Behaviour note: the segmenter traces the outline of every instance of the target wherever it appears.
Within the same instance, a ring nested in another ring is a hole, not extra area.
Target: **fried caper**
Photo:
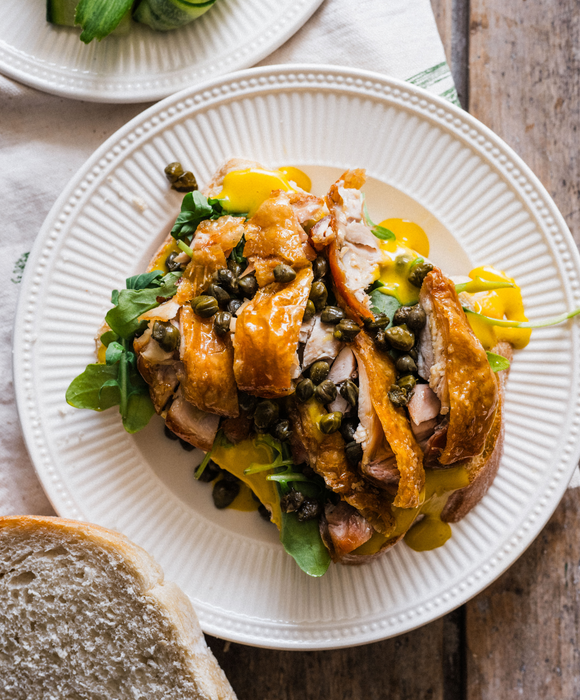
[[[262,504],[258,505],[258,510],[260,517],[268,522],[271,522],[271,514],[269,510]]]
[[[179,439],[179,437],[165,425],[164,428],[164,433],[167,438],[171,440],[175,441]]]
[[[169,272],[179,271],[184,269],[187,263],[179,262],[175,261],[175,258],[181,255],[181,251],[173,251],[167,258],[165,262],[167,268]]]
[[[238,310],[241,306],[243,302],[241,300],[237,299],[233,299],[228,302],[228,303],[226,307],[229,312],[233,315],[235,315]]]
[[[326,379],[329,373],[330,369],[329,363],[323,360],[321,360],[316,362],[311,366],[310,371],[310,378],[314,384],[318,385]]]
[[[345,450],[345,455],[350,465],[354,467],[358,466],[363,456],[363,449],[361,445],[355,441],[351,441],[346,445]]]
[[[396,406],[401,407],[405,406],[408,402],[409,398],[406,391],[401,387],[395,384],[393,384],[388,392],[388,396],[391,402]]]
[[[254,273],[251,273],[239,279],[238,280],[238,288],[240,292],[244,297],[249,299],[253,298],[258,290],[258,284]]]
[[[304,503],[305,497],[302,493],[291,488],[289,492],[283,496],[280,500],[280,505],[282,512],[287,513],[296,512],[302,505]]]
[[[217,301],[221,304],[228,302],[231,298],[230,294],[222,287],[218,284],[212,283],[208,287],[204,294],[214,297]]]
[[[316,308],[314,304],[311,300],[308,300],[306,305],[304,314],[303,318],[303,322],[308,322],[314,316],[316,312]]]
[[[340,429],[343,414],[339,411],[328,413],[321,417],[319,421],[319,427],[321,431],[325,434],[330,434],[335,432]]]
[[[364,322],[365,328],[369,331],[377,331],[385,328],[389,325],[390,319],[385,313],[379,313],[374,315],[374,319],[365,319]]]
[[[192,451],[197,448],[195,448],[195,446],[185,440],[181,438],[179,438],[179,443],[182,449],[183,449],[188,452]]]
[[[314,395],[316,400],[322,404],[326,404],[330,403],[336,399],[337,395],[337,387],[333,382],[329,380],[325,380],[318,385],[315,390]]]
[[[393,326],[385,331],[385,335],[391,346],[395,349],[404,352],[409,352],[415,343],[415,337],[412,331],[410,331],[406,325],[403,324],[398,326]]]
[[[313,396],[315,388],[313,382],[309,379],[304,379],[297,383],[296,390],[296,397],[299,401],[303,403],[307,401]]]
[[[415,386],[417,382],[416,378],[412,374],[408,374],[401,377],[397,380],[397,385],[406,391],[409,396],[412,390]]]
[[[386,351],[390,351],[391,347],[387,337],[385,331],[382,329],[378,331],[374,337],[374,342],[376,346],[379,350]]]
[[[336,306],[326,306],[322,311],[321,316],[321,320],[325,323],[336,325],[345,318],[345,314],[343,310]]]
[[[349,319],[343,319],[337,325],[333,334],[336,339],[346,342],[352,342],[356,336],[360,333],[361,327],[353,321]]]
[[[232,317],[231,313],[225,311],[221,311],[216,314],[214,318],[213,325],[214,330],[217,336],[222,336],[226,335],[229,331]]]
[[[152,330],[152,337],[160,346],[165,352],[173,352],[178,346],[180,342],[180,333],[178,329],[169,322],[155,321]]]
[[[296,277],[296,273],[292,267],[288,265],[284,264],[278,264],[273,271],[274,277],[276,282],[283,283],[287,283],[293,281]]]
[[[410,264],[413,260],[412,256],[407,254],[403,254],[398,256],[395,260],[395,266],[400,269],[404,268]]]
[[[408,277],[409,283],[416,287],[420,288],[425,278],[433,269],[433,265],[428,262],[420,262],[413,266]]]
[[[314,304],[317,311],[321,311],[326,305],[327,300],[328,296],[328,292],[325,284],[320,280],[316,280],[312,285],[309,297]]]
[[[419,353],[417,348],[415,345],[409,352],[409,354],[416,363],[418,360]]]
[[[355,407],[358,403],[359,389],[357,385],[351,380],[347,380],[340,386],[340,394],[351,406]]]
[[[411,329],[415,331],[421,330],[425,324],[426,320],[426,314],[420,305],[418,304],[411,306],[403,306],[396,310],[393,320],[393,325],[399,325],[406,324]]]
[[[237,281],[235,276],[232,271],[226,268],[223,268],[218,271],[216,275],[216,280],[219,285],[225,289],[231,292],[236,293],[238,288]]]
[[[417,371],[417,366],[415,361],[410,354],[399,356],[396,362],[396,368],[398,372],[402,374],[406,374],[413,373]]]
[[[218,477],[222,473],[222,469],[212,460],[209,460],[203,471],[199,474],[201,464],[195,469],[195,475],[196,479],[202,482],[208,483],[212,481]]]
[[[318,500],[311,498],[305,498],[297,513],[297,517],[300,522],[304,522],[318,517],[322,511],[322,506]]]
[[[184,193],[191,192],[198,189],[198,187],[196,179],[192,172],[187,171],[172,184],[172,188],[179,192]]]
[[[314,260],[313,264],[313,272],[315,280],[323,278],[327,274],[328,270],[328,264],[327,260],[323,257],[319,256]]]
[[[258,402],[258,398],[252,395],[242,391],[238,391],[238,400],[239,406],[241,411],[248,414],[253,414]]]
[[[260,402],[257,406],[254,415],[254,423],[258,432],[266,432],[270,425],[271,425],[277,420],[279,413],[279,408],[278,404],[268,400]]]
[[[172,184],[178,180],[184,173],[181,163],[177,162],[172,162],[165,167],[164,172],[167,178]]]
[[[214,316],[219,310],[219,305],[217,299],[212,296],[203,296],[194,298],[190,303],[195,314],[203,318],[208,318]]]
[[[215,483],[212,493],[214,504],[216,508],[221,509],[228,507],[234,501],[240,490],[240,486],[239,482],[232,481],[224,479],[221,479]]]
[[[241,265],[231,257],[227,262],[228,269],[231,271],[235,278],[239,277],[243,270]]]
[[[276,423],[272,432],[275,438],[282,442],[289,440],[292,434],[291,426],[289,420],[283,419]]]
[[[358,420],[349,419],[343,421],[341,425],[340,432],[346,444],[354,440],[354,436],[358,425]]]

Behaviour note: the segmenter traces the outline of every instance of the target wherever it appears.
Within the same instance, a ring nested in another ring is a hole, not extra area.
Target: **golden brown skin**
[[[378,350],[369,336],[363,331],[356,336],[353,347],[358,362],[363,364],[368,376],[372,403],[381,423],[385,437],[395,456],[400,478],[394,505],[403,508],[410,508],[419,506],[419,494],[424,485],[425,477],[422,461],[422,452],[414,437],[404,410],[394,406],[388,397],[388,392],[392,384],[396,383],[396,370],[390,357]]]
[[[213,328],[213,319],[204,319],[197,316],[188,304],[180,309],[181,343],[180,355],[184,368],[184,374],[180,377],[182,389],[186,399],[200,410],[223,416],[238,416],[239,412],[237,390],[233,370],[233,350],[231,341],[228,335],[222,338],[216,335]]]
[[[306,404],[293,401],[289,403],[289,414],[296,439],[307,454],[310,466],[323,478],[328,488],[340,495],[342,499],[359,511],[375,530],[385,535],[393,530],[395,523],[390,509],[391,499],[387,493],[372,486],[359,474],[357,470],[349,465],[345,455],[345,443],[339,431],[326,436],[319,430],[315,417],[317,406],[313,399]]]
[[[287,194],[283,192],[265,200],[248,223],[246,231],[246,241],[244,249],[244,255],[250,264],[254,264],[256,271],[256,278],[260,288],[275,281],[273,271],[278,264],[286,264],[298,270],[309,265],[309,261],[304,249],[307,244],[307,237],[297,219]]]
[[[230,216],[223,216],[216,220],[207,220],[200,223],[191,245],[193,256],[180,281],[177,293],[174,298],[177,303],[184,304],[202,293],[210,283],[213,274],[218,270],[227,267],[227,257],[240,240],[245,230],[244,219]]]
[[[447,522],[458,522],[481,500],[491,485],[497,473],[503,452],[504,433],[503,404],[509,372],[509,368],[498,373],[500,392],[498,405],[492,425],[485,442],[484,448],[481,454],[470,459],[465,465],[469,478],[469,485],[453,493],[448,500],[440,518]],[[495,353],[503,356],[511,361],[513,354],[512,345],[506,342],[500,342],[491,350]]]
[[[445,407],[447,401],[449,408],[449,422],[445,447],[438,458],[440,465],[449,465],[479,455],[482,451],[495,417],[499,397],[498,382],[488,362],[485,350],[472,331],[452,282],[436,267],[424,280],[419,300],[428,314],[435,355],[435,363],[443,367],[444,375],[440,382],[439,390],[430,382]]]
[[[292,372],[295,367],[300,328],[313,278],[311,264],[299,271],[295,279],[289,283],[272,283],[259,290],[256,295],[237,318],[233,344],[234,348],[234,374],[239,389],[254,395],[266,398],[281,398],[293,392]]]

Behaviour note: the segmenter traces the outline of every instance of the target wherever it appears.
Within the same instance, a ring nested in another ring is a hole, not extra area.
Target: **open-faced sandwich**
[[[98,362],[89,366],[68,388],[67,401],[76,407],[102,410],[118,404],[125,428],[132,433],[144,426],[155,411],[165,420],[167,433],[208,453],[195,474],[201,481],[214,481],[213,497],[221,508],[250,493],[260,511],[280,529],[282,545],[304,571],[313,576],[323,575],[330,562],[361,563],[372,560],[403,538],[415,551],[443,545],[451,535],[449,523],[458,521],[478,503],[494,480],[502,454],[504,393],[513,349],[526,346],[533,325],[526,320],[520,291],[513,280],[489,267],[474,269],[466,278],[452,280],[429,260],[429,241],[421,227],[396,218],[373,225],[364,206],[364,170],[348,170],[320,197],[311,194],[308,176],[292,167],[271,171],[254,162],[234,158],[224,165],[200,194],[193,178],[174,162],[166,170],[169,180],[192,183],[175,224],[144,273],[128,279],[126,289],[112,294],[113,305],[97,338]]]

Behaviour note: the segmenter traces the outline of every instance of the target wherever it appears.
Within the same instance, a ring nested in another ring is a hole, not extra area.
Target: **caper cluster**
[[[188,442],[184,440],[174,433],[166,426],[164,426],[164,432],[166,437],[171,440],[175,441],[179,441],[181,447],[186,451],[193,451],[195,448],[195,446]]]
[[[166,176],[170,183],[172,188],[179,192],[187,193],[198,189],[198,187],[196,179],[192,172],[184,170],[183,166],[178,162],[169,163],[164,170]]]
[[[289,492],[281,498],[280,503],[282,512],[287,513],[296,512],[298,520],[302,522],[316,518],[322,513],[322,505],[318,500],[306,496],[292,487]]]
[[[269,400],[263,400],[244,392],[238,392],[238,402],[241,411],[248,416],[253,418],[254,427],[257,433],[268,433],[281,442],[290,440],[292,435],[291,424],[285,412],[285,405],[283,401]]]
[[[152,332],[152,337],[160,346],[165,352],[173,352],[179,347],[180,341],[180,331],[170,322],[165,322],[157,320],[153,323]]]
[[[213,318],[213,325],[216,335],[223,336],[229,332],[232,318],[242,304],[244,299],[252,299],[258,290],[258,284],[254,273],[240,277],[245,267],[231,258],[227,262],[228,267],[219,270],[213,275],[211,283],[201,295],[194,298],[190,303],[195,314],[203,318]]]
[[[201,465],[196,468],[195,475],[198,480],[206,483],[215,482],[212,491],[212,497],[216,508],[223,509],[229,506],[234,500],[240,492],[241,482],[236,476],[227,471],[222,469],[211,459],[200,474],[200,469]]]

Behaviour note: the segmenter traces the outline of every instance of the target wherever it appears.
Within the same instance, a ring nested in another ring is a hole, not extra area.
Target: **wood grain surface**
[[[344,650],[324,652],[281,652],[250,648],[211,638],[207,639],[241,700],[379,700],[511,700],[516,698],[566,700],[580,697],[580,506],[580,490],[569,491],[543,532],[516,564],[494,584],[462,608],[421,629],[384,642]],[[580,11],[579,0],[431,0],[462,105],[502,137],[531,166],[559,206],[577,242],[580,242]]]

